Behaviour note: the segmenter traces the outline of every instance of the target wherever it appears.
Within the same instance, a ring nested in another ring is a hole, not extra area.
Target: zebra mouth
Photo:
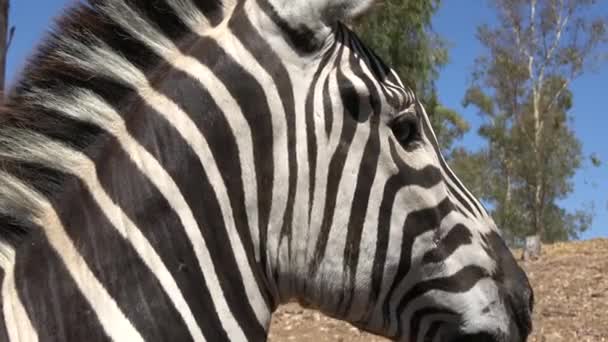
[[[522,336],[516,332],[512,332],[508,334],[503,333],[481,332],[469,334],[465,333],[458,334],[455,336],[450,336],[445,339],[442,339],[442,341],[449,342],[527,342],[527,336]]]
[[[448,338],[448,342],[510,342],[505,337],[483,332],[484,333],[466,334],[460,335],[456,337],[449,339]]]

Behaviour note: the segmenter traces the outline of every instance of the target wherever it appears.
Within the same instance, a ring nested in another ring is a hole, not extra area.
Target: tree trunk
[[[504,156],[505,160],[504,164],[506,184],[506,188],[504,200],[503,213],[501,219],[501,228],[504,229],[507,225],[511,215],[510,216],[511,205],[512,191],[510,165],[510,157]]]
[[[8,27],[9,22],[8,18],[9,10],[9,0],[0,0],[0,99],[4,99],[5,83],[6,62],[7,50],[8,46],[7,45],[9,32],[8,31]]]
[[[522,256],[523,261],[531,261],[536,260],[540,257],[542,244],[540,235],[535,235],[526,237],[524,249]]]
[[[527,55],[529,59],[528,64],[528,68],[529,76],[532,82],[532,109],[533,121],[532,144],[535,160],[533,205],[532,206],[533,235],[526,237],[526,241],[524,253],[524,260],[540,258],[541,250],[541,239],[543,234],[542,201],[542,170],[541,145],[543,125],[543,118],[540,109],[541,98],[544,86],[544,74],[542,66],[537,75],[535,75],[534,60],[534,54],[528,50]],[[536,0],[530,0],[530,26],[532,41],[532,49],[536,49],[536,27],[535,23],[536,17]]]

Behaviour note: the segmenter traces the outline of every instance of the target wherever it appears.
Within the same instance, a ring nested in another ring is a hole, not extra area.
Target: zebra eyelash
[[[389,125],[394,136],[401,146],[408,151],[415,149],[421,141],[421,133],[420,120],[416,114],[408,110],[400,114],[391,121]]]

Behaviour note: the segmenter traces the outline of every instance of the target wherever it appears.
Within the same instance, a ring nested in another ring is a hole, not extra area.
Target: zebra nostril
[[[530,313],[532,313],[534,308],[534,303],[535,297],[534,299],[534,294],[533,290],[531,290],[529,291],[528,300],[528,304]]]
[[[496,342],[500,340],[498,337],[488,333],[478,333],[474,334],[467,334],[455,337],[448,342]]]

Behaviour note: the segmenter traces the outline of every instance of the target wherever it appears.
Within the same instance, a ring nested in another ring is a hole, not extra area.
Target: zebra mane
[[[91,99],[93,103],[106,102],[114,109],[126,107],[137,82],[150,82],[162,73],[163,57],[161,52],[169,46],[179,49],[180,44],[185,44],[193,32],[201,34],[205,29],[216,25],[222,20],[224,5],[218,0],[89,0],[74,5],[65,11],[46,38],[26,64],[20,77],[7,95],[4,106],[0,108],[0,248],[3,242],[14,244],[20,241],[33,230],[41,213],[40,198],[56,198],[66,191],[64,184],[68,172],[73,165],[56,150],[93,154],[108,133],[99,123],[109,121],[102,109],[95,108],[91,102],[84,103],[83,98]]]
[[[66,11],[26,65],[20,78],[8,94],[4,107],[0,109],[0,242],[20,240],[32,229],[41,210],[40,199],[56,199],[65,192],[65,178],[81,165],[72,156],[85,154],[93,157],[115,125],[118,110],[128,111],[134,104],[129,99],[141,89],[153,90],[154,82],[163,76],[169,61],[180,54],[195,37],[220,24],[230,8],[243,3],[239,0],[85,0],[77,3]],[[282,19],[297,23],[303,20],[315,27],[314,21],[324,22],[329,14],[337,18],[347,18],[359,14],[371,4],[373,0],[301,0],[290,2],[283,0],[258,0],[280,8]]]

